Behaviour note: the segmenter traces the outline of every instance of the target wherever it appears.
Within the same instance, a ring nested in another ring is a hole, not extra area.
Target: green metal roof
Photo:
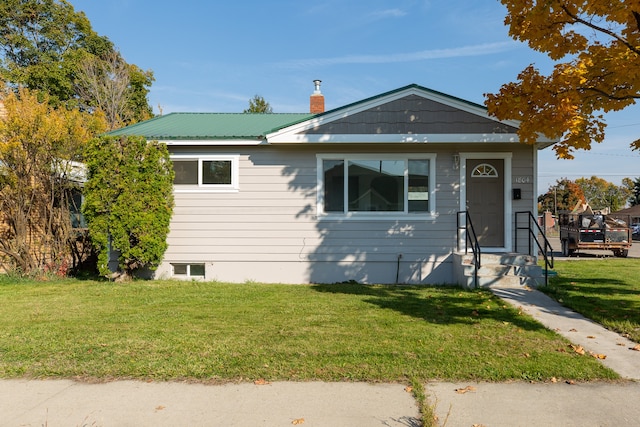
[[[210,140],[233,139],[259,139],[269,133],[279,129],[306,120],[315,115],[307,113],[252,114],[246,113],[171,113],[166,115],[160,116],[123,128],[109,132],[110,136],[135,135],[143,136],[148,139],[167,140]]]

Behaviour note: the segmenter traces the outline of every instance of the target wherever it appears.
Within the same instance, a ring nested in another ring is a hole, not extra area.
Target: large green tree
[[[154,269],[158,266],[167,248],[166,240],[173,209],[173,168],[166,145],[156,142],[147,142],[144,137],[137,136],[123,137],[103,136],[90,141],[85,152],[85,158],[88,171],[88,179],[84,187],[85,200],[83,211],[87,221],[91,238],[98,253],[98,269],[102,275],[111,275],[108,263],[111,250],[119,253],[118,270],[126,276],[131,276],[136,270],[145,268]]]
[[[629,190],[624,185],[618,186],[605,180],[596,176],[588,178],[580,178],[575,181],[578,186],[582,189],[585,198],[592,208],[600,209],[609,207],[611,212],[619,211],[625,206],[630,194]]]
[[[602,113],[621,110],[636,103],[640,96],[640,0],[500,0],[507,8],[506,24],[512,38],[529,44],[532,49],[546,53],[553,61],[558,61],[550,75],[544,75],[532,64],[520,73],[518,81],[503,85],[497,94],[488,94],[486,102],[490,113],[500,119],[520,119],[519,137],[523,142],[534,143],[541,133],[548,138],[561,140],[553,147],[558,157],[572,159],[575,149],[590,149],[592,142],[600,143],[604,140],[606,124]],[[637,135],[631,145],[636,149],[640,148],[640,139]]]
[[[51,104],[79,105],[85,108],[92,109],[100,107],[95,98],[87,94],[86,80],[80,77],[87,70],[82,64],[93,63],[96,69],[106,69],[110,59],[116,50],[109,38],[96,34],[84,13],[75,11],[72,5],[66,0],[3,0],[0,4],[0,79],[14,87],[21,86],[48,93]],[[153,79],[152,73],[127,64],[128,71],[127,90],[125,101],[133,112],[123,123],[127,124],[148,118],[153,110],[148,106],[147,94]],[[103,88],[110,76],[102,72],[100,84]]]

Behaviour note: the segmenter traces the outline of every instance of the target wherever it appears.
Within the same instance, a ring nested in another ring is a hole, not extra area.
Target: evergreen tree
[[[100,274],[107,276],[111,274],[108,264],[111,250],[119,252],[118,267],[120,272],[129,277],[137,270],[145,268],[154,269],[158,266],[167,248],[167,237],[174,204],[173,199],[173,182],[174,174],[167,146],[156,141],[149,142],[143,137],[122,137],[104,136],[90,141],[85,154],[89,177],[85,185],[85,200],[83,211],[87,221],[91,238],[98,253],[98,267]]]
[[[270,105],[264,98],[256,94],[249,102],[249,108],[245,109],[242,113],[273,113],[272,107]]]

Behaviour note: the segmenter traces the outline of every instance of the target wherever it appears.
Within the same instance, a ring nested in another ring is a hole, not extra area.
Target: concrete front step
[[[454,254],[454,267],[456,280],[461,285],[468,288],[481,287],[521,287],[525,286],[536,287],[545,284],[544,270],[536,264],[536,259],[532,256],[524,254],[508,253],[501,254],[495,253],[482,253],[481,267],[478,271],[478,283],[475,282],[473,259],[473,254]]]

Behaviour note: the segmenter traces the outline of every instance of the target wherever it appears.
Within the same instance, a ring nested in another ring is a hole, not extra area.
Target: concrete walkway
[[[291,425],[345,427],[393,426],[416,427],[420,425],[420,414],[411,393],[401,384],[325,383],[320,382],[296,383],[206,385],[173,382],[165,383],[119,381],[100,384],[79,383],[67,380],[0,380],[0,427],[117,426],[287,426]],[[430,383],[425,385],[430,404],[434,405],[440,424],[450,427],[546,426],[607,426],[640,425],[640,381],[640,352],[631,349],[635,344],[568,310],[538,291],[522,289],[492,289],[495,294],[531,315],[547,327],[567,337],[572,343],[581,345],[588,351],[608,356],[602,362],[630,380],[615,383],[535,384],[521,382],[507,383]]]
[[[560,304],[540,291],[526,288],[492,288],[492,292],[515,307],[521,309],[549,329],[555,331],[566,338],[574,344],[582,346],[586,351],[606,356],[602,363],[616,372],[624,378],[634,380],[640,380],[640,351],[634,351],[635,343],[609,330]],[[637,423],[640,425],[640,418]]]

